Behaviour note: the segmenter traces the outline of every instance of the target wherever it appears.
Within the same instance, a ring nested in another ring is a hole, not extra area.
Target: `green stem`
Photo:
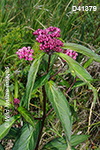
[[[70,146],[68,145],[67,149],[65,150],[72,150]]]
[[[72,150],[71,147],[70,143],[71,142],[67,141],[68,146],[66,150]]]

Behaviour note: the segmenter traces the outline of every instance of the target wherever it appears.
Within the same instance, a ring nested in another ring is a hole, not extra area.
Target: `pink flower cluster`
[[[79,54],[74,51],[69,49],[68,49],[67,50],[66,49],[64,53],[66,54],[75,60],[76,60],[76,58],[78,55]]]
[[[22,47],[24,48],[18,50],[16,53],[16,55],[17,53],[20,59],[24,58],[26,60],[31,60],[32,61],[33,60],[32,55],[33,57],[33,51],[34,53],[33,48],[32,50],[30,46],[26,47]]]
[[[61,36],[60,35],[59,33],[61,32],[59,28],[50,26],[49,28],[45,29],[39,29],[34,32],[33,33],[34,36],[36,36],[36,40],[40,43],[39,48],[40,46],[40,50],[43,50],[49,54],[51,54],[53,52],[62,52],[62,48],[60,47],[63,47],[63,42],[56,38]]]
[[[20,100],[16,98],[15,97],[13,101],[15,106],[15,104],[19,104]]]

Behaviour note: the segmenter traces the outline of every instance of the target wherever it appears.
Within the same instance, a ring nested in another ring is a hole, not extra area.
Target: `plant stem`
[[[68,141],[68,146],[66,150],[72,150],[70,145]]]
[[[76,77],[73,82],[69,88],[65,93],[64,95],[65,95],[69,92],[76,81],[76,78],[78,77]]]
[[[52,108],[46,115],[46,117],[49,115],[54,108]]]
[[[49,71],[50,64],[51,56],[52,55],[49,55],[48,65],[47,70],[47,74]]]
[[[64,64],[62,68],[49,78],[49,80],[53,77],[57,75],[65,66],[67,64]]]
[[[42,125],[38,138],[37,144],[35,150],[38,150],[39,143],[41,138],[42,132],[43,129],[46,116],[46,96],[45,87],[43,85],[43,116]]]

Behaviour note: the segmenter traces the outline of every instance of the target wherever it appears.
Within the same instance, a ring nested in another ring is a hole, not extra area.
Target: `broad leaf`
[[[0,140],[6,136],[9,131],[11,127],[14,123],[16,120],[20,118],[20,115],[16,115],[14,116],[9,119],[7,120],[9,121],[7,121],[1,125],[0,126]]]
[[[18,134],[20,129],[15,127],[11,127],[10,131],[9,132],[4,138],[5,139],[15,139]]]
[[[67,150],[67,142],[66,144],[65,139],[66,138],[62,137],[63,138],[60,137],[56,138],[45,144],[42,148],[42,150]],[[73,146],[71,149],[72,150],[76,150]]]
[[[72,146],[76,146],[81,143],[85,141],[89,136],[90,135],[72,135],[71,140],[71,144]]]
[[[26,93],[24,106],[27,108],[28,108],[29,111],[29,105],[32,91],[33,89],[34,84],[38,70],[41,60],[41,58],[44,54],[45,53],[41,53],[38,57],[38,58],[34,60],[31,66],[29,71],[27,84],[26,87]]]
[[[91,58],[100,63],[100,56],[95,53],[89,49],[81,45],[73,43],[64,43],[64,44],[63,48],[66,49],[70,49],[83,54]]]
[[[16,136],[15,144],[12,150],[34,150],[36,146],[38,138],[39,133],[41,128],[41,121],[40,121],[36,124],[36,128],[34,130],[33,128],[30,124],[28,129],[28,125],[27,124],[23,124],[25,125],[21,128],[19,133],[17,137]]]
[[[45,144],[42,149],[45,150],[66,150],[67,148],[67,142],[66,144],[65,139],[66,138],[62,137],[63,138],[60,137],[56,138],[47,143],[46,142],[46,146]],[[85,141],[89,136],[90,135],[73,135],[72,134],[71,139],[70,143],[71,141],[71,146],[75,146],[76,146],[81,143]],[[72,150],[74,150],[74,148],[72,147]]]
[[[66,136],[69,141],[70,141],[71,133],[71,125],[72,127],[71,118],[71,114],[68,102],[67,102],[66,98],[60,90],[58,89],[53,81],[49,81],[49,82],[45,84],[46,93],[54,109],[62,124],[65,131]]]
[[[93,80],[90,74],[77,62],[67,55],[62,53],[55,53],[64,59],[72,68],[74,70],[76,74],[79,78],[87,83]]]
[[[42,149],[45,150],[66,150],[67,148],[67,144],[63,138],[59,137],[57,138],[56,138],[52,140],[45,145],[44,145]]]
[[[34,120],[32,115],[28,110],[21,106],[19,107],[17,108],[19,109],[17,109],[22,116],[23,116],[25,120],[33,126],[33,129],[35,127]]]

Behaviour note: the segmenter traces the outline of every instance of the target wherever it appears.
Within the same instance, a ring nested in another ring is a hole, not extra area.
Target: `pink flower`
[[[13,101],[15,106],[15,104],[19,104],[20,100],[16,98],[15,97]]]
[[[63,47],[63,42],[57,39],[57,37],[60,37],[60,34],[59,33],[61,32],[59,28],[55,27],[52,27],[52,26],[46,29],[41,30],[43,29],[39,29],[34,32],[33,33],[34,36],[36,36],[36,40],[40,43],[39,48],[40,46],[40,50],[44,50],[45,52],[49,54],[55,52],[62,52],[63,51],[61,47]]]
[[[66,54],[75,60],[76,60],[76,59],[78,55],[79,54],[74,51],[69,49],[67,49],[67,51],[66,49],[64,53]],[[64,60],[63,60],[64,62],[66,61]]]
[[[32,61],[33,60],[32,55],[33,57],[33,51],[34,53],[33,48],[32,50],[30,46],[26,47],[22,47],[24,48],[18,50],[16,53],[16,55],[17,53],[20,59],[24,58],[26,60],[31,60]]]

